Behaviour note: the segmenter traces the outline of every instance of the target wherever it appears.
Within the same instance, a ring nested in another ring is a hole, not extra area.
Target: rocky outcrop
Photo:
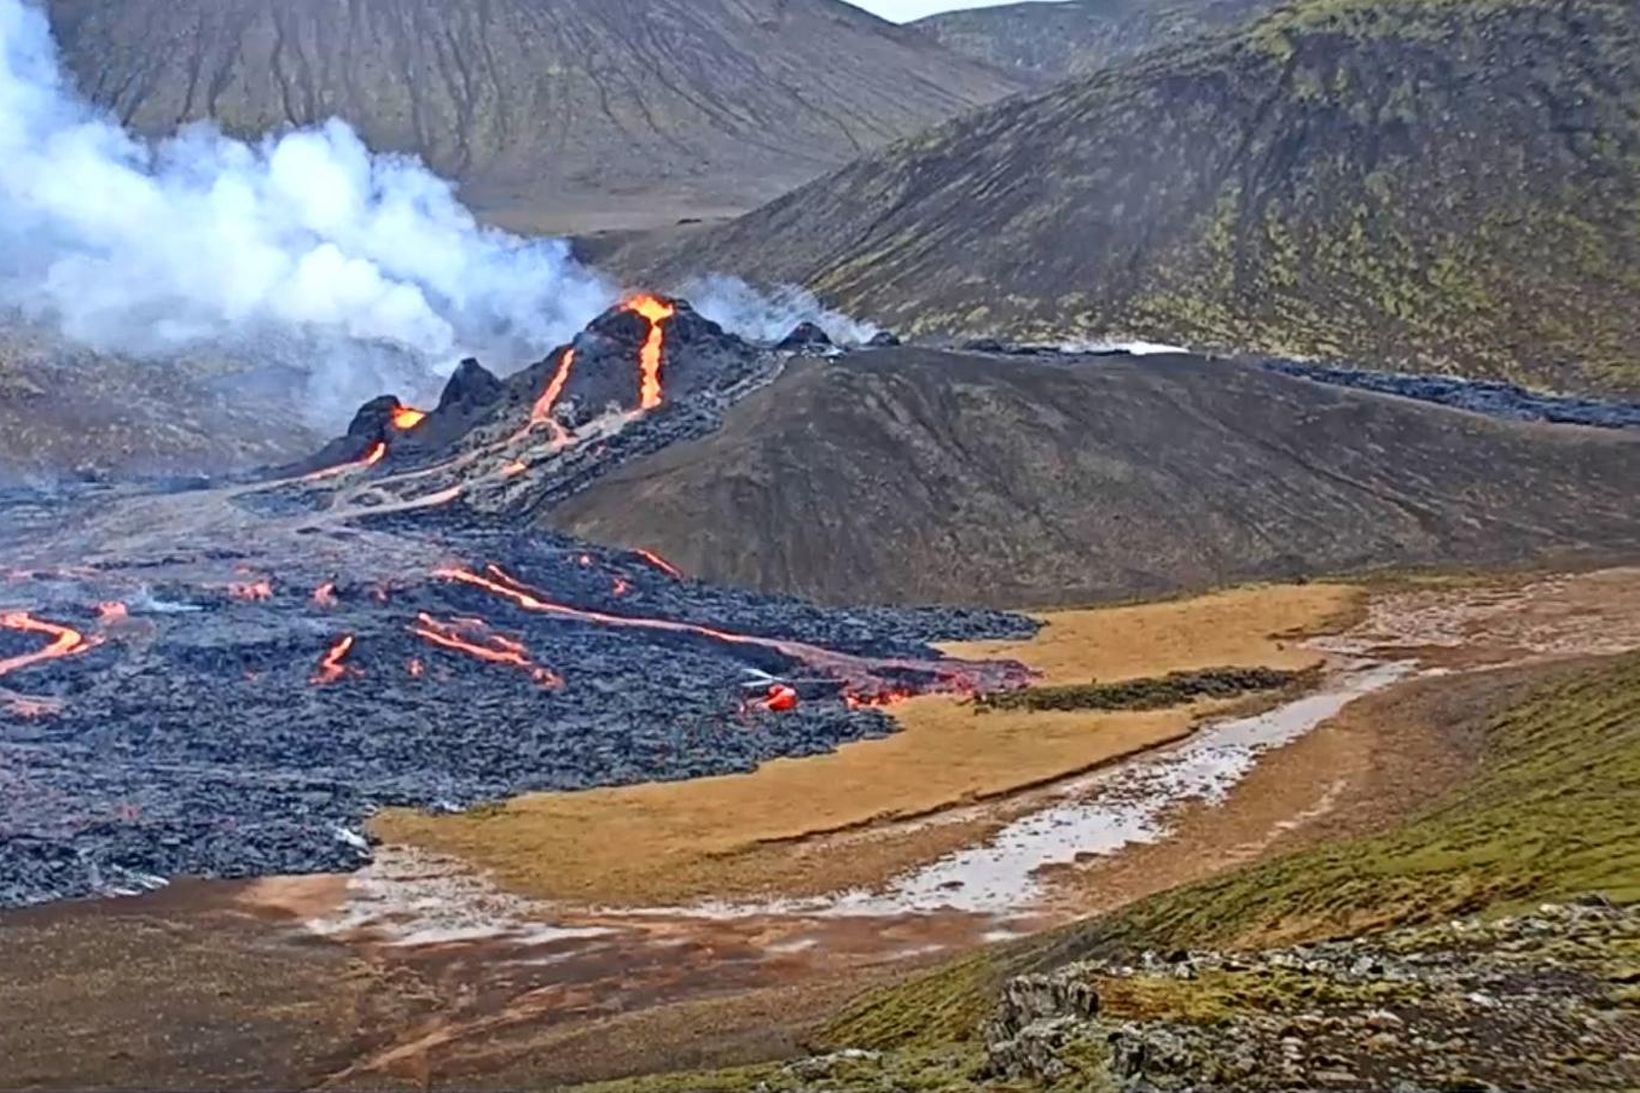
[[[1444,1089],[1455,1090],[1625,1088],[1640,1077],[1640,996],[1633,954],[1640,939],[1640,912],[1593,897],[1573,904],[1541,906],[1531,913],[1253,953],[1208,952],[1144,953],[1132,963],[1083,963],[1011,981],[985,1035],[992,1074],[1053,1087],[1082,1074],[1081,1088],[1144,1090]]]

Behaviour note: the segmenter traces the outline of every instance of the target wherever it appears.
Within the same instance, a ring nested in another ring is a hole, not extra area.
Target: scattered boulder
[[[1401,930],[1379,935],[1250,953],[1145,952],[1130,961],[1086,961],[1009,982],[984,1035],[989,1073],[1043,1084],[1052,1089],[1173,1091],[1219,1089],[1274,1091],[1306,1088],[1461,1089],[1594,1088],[1589,1062],[1619,1060],[1639,1029],[1632,1011],[1613,1020],[1613,981],[1635,974],[1623,954],[1640,936],[1640,910],[1583,902],[1542,906],[1533,914]],[[1566,1048],[1565,1029],[1584,1029],[1573,1052]]]

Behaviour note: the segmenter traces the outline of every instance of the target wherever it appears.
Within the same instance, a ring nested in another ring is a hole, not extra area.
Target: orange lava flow
[[[554,603],[543,598],[544,594],[524,584],[493,564],[486,567],[487,577],[456,567],[445,567],[435,571],[435,577],[467,584],[510,600],[527,610],[593,623],[697,635],[729,643],[769,648],[800,660],[811,661],[847,656],[802,644],[733,633],[697,624],[667,620],[615,615]]]
[[[886,705],[905,697],[900,688],[886,682],[878,673],[888,670],[910,669],[929,674],[935,680],[925,691],[972,694],[980,690],[979,676],[989,665],[958,661],[940,662],[892,658],[872,659],[808,644],[729,632],[698,624],[662,619],[619,615],[573,607],[550,601],[542,591],[521,582],[496,565],[489,564],[482,575],[461,567],[442,567],[434,571],[435,578],[466,584],[510,601],[526,610],[589,623],[700,636],[732,644],[770,649],[832,675],[844,686],[843,698],[852,706]]]
[[[515,461],[508,464],[504,467],[502,472],[504,477],[511,478],[524,473],[528,470],[528,466],[522,461]]]
[[[913,692],[901,689],[887,689],[874,694],[859,694],[849,693],[844,695],[844,700],[850,709],[877,708],[891,706],[915,696]]]
[[[230,584],[228,591],[231,597],[237,600],[249,602],[264,602],[273,599],[273,591],[270,580],[262,579],[257,581]]]
[[[532,424],[546,423],[550,428],[556,441],[568,440],[568,433],[560,423],[552,416],[552,412],[568,381],[576,358],[576,350],[572,347],[564,351],[554,375],[538,400],[533,406],[530,419]]]
[[[333,607],[338,603],[335,582],[327,582],[316,587],[312,595],[313,602],[320,607]]]
[[[310,680],[312,685],[319,686],[335,683],[350,674],[359,674],[356,669],[350,668],[343,663],[352,650],[355,640],[352,635],[346,635],[337,641],[328,651],[321,660],[318,668]]]
[[[675,579],[683,579],[684,575],[682,571],[661,556],[651,551],[639,548],[633,552],[655,567]]]
[[[319,481],[340,475],[354,468],[368,468],[380,462],[387,455],[387,447],[384,441],[377,440],[362,458],[356,461],[327,468],[302,476],[298,481]]]
[[[484,661],[524,669],[541,686],[555,688],[563,686],[563,680],[551,670],[533,663],[522,643],[488,631],[485,622],[475,619],[459,619],[443,622],[424,612],[418,614],[417,623],[411,627],[412,633],[437,646],[465,654]]]
[[[391,421],[394,427],[401,431],[408,431],[415,428],[427,417],[427,412],[400,404],[396,405],[391,415]]]
[[[665,336],[663,322],[677,314],[674,306],[650,295],[641,295],[626,303],[626,308],[648,320],[650,327],[646,340],[640,351],[640,409],[646,411],[658,407],[662,401],[661,367]]]
[[[52,640],[46,647],[38,651],[0,660],[0,677],[37,663],[83,653],[101,643],[99,638],[87,636],[73,628],[37,619],[27,612],[0,613],[0,628],[45,635]]]

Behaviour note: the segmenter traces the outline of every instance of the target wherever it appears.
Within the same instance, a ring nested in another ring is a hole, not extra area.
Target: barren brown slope
[[[1159,50],[1036,96],[1011,99],[871,156],[722,228],[667,248],[631,247],[620,263],[668,276],[703,267],[808,284],[843,306],[912,332],[1052,338],[1123,333],[1191,345],[1350,360],[1364,366],[1464,372],[1571,390],[1640,391],[1640,48],[1640,6],[1626,0],[1299,0],[1226,40]]]
[[[287,462],[313,451],[322,440],[290,405],[290,381],[258,383],[244,362],[225,353],[185,355],[162,361],[143,360],[81,348],[57,335],[12,318],[0,324],[0,485],[65,474],[120,475],[219,473]]]
[[[932,601],[1019,605],[1067,604],[1253,579],[1408,565],[1505,563],[1640,552],[1640,436],[1610,431],[1509,423],[1411,401],[1329,387],[1238,365],[1189,357],[1086,358],[1065,362],[904,349],[853,354],[833,363],[808,363],[735,407],[721,433],[668,449],[613,474],[550,514],[554,525],[596,539],[657,548],[694,575],[840,601]]]
[[[1053,3],[1026,2],[945,12],[918,19],[912,24],[952,50],[1026,78],[1047,82],[1092,72],[1164,43],[1196,37],[1233,25],[1276,6],[1277,0],[1063,0]]]
[[[372,148],[412,152],[466,184],[466,196],[513,224],[589,229],[616,223],[659,223],[679,215],[744,210],[865,151],[1015,89],[1008,77],[835,0],[49,0],[54,30],[82,90],[144,134],[165,134],[184,122],[210,117],[240,136],[340,116],[359,128]]]

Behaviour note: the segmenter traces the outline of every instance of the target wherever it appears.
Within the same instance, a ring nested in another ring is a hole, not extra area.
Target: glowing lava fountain
[[[676,306],[649,295],[639,295],[626,304],[627,309],[649,321],[650,327],[646,340],[640,351],[640,409],[646,411],[658,407],[662,401],[661,363],[665,337],[663,323],[676,314]]]
[[[408,431],[413,429],[417,426],[427,417],[427,412],[400,404],[395,406],[391,414],[391,421],[393,426],[400,431]]]

